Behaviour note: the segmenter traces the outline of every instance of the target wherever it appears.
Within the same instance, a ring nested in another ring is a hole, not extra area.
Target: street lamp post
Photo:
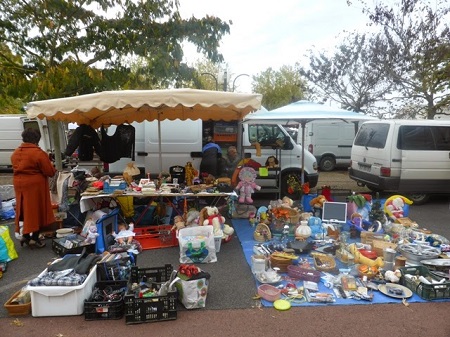
[[[235,83],[238,78],[242,76],[246,76],[250,77],[249,76],[248,74],[241,74],[237,76],[236,76],[234,80],[233,79],[233,84],[232,88],[233,90],[232,89],[233,93],[235,89]]]
[[[208,75],[212,77],[215,81],[216,85],[216,91],[218,91],[218,81],[217,77],[212,74],[208,72],[201,73],[202,77],[204,75]]]

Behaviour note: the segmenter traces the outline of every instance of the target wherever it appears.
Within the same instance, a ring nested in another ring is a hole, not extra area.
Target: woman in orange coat
[[[15,231],[19,233],[19,221],[23,221],[23,229],[21,245],[26,244],[31,248],[36,247],[41,248],[45,246],[45,242],[42,242],[39,237],[41,228],[50,225],[55,222],[50,196],[48,178],[54,176],[56,170],[49,158],[48,154],[41,149],[38,145],[41,135],[39,131],[35,129],[29,128],[22,132],[22,138],[23,142],[13,153],[11,157],[11,161],[13,168],[13,182],[15,191],[16,201]]]

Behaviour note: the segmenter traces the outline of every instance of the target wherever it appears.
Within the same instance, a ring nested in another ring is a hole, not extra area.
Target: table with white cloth
[[[185,201],[189,198],[210,198],[211,200],[209,203],[210,206],[216,206],[222,198],[227,198],[236,193],[227,193],[222,192],[210,193],[205,192],[193,193],[182,193],[160,192],[147,193],[135,192],[127,192],[122,194],[118,194],[112,193],[113,194],[82,195],[80,202],[80,209],[82,213],[86,212],[90,210],[94,211],[99,209],[99,205],[104,201],[109,201],[118,197],[130,196],[138,198],[144,198],[149,197],[153,199],[157,198],[161,198],[165,200],[172,200],[173,198],[177,198],[184,199]]]

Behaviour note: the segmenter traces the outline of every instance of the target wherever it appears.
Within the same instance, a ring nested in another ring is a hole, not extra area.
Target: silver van
[[[351,158],[351,165],[349,169],[349,176],[361,186],[365,186],[374,191],[394,192],[405,195],[416,204],[422,204],[426,202],[431,194],[450,194],[450,120],[387,120],[383,121],[369,121],[362,124],[356,136],[352,147]]]

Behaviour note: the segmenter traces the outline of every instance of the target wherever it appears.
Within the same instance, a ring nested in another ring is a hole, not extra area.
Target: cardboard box
[[[361,243],[365,244],[369,244],[372,245],[374,239],[375,240],[383,240],[384,238],[384,234],[365,231],[361,231],[360,234],[361,239]]]
[[[83,284],[76,286],[29,286],[26,288],[30,291],[31,297],[32,317],[53,316],[64,316],[81,315],[84,311],[84,302],[91,296],[93,288],[97,280],[96,266],[90,269],[90,272]],[[46,268],[40,275],[42,275],[47,272]]]
[[[57,238],[52,240],[52,249],[55,253],[61,257],[65,256],[67,254],[80,254],[85,247],[87,254],[95,252],[95,244],[89,244],[87,245],[83,244],[85,237],[78,235],[75,234],[61,238]]]
[[[397,246],[398,245],[394,243],[381,240],[374,239],[372,242],[372,250],[374,250],[377,254],[377,256],[382,257],[383,255],[383,251],[385,248],[389,248],[395,250],[396,250]]]

